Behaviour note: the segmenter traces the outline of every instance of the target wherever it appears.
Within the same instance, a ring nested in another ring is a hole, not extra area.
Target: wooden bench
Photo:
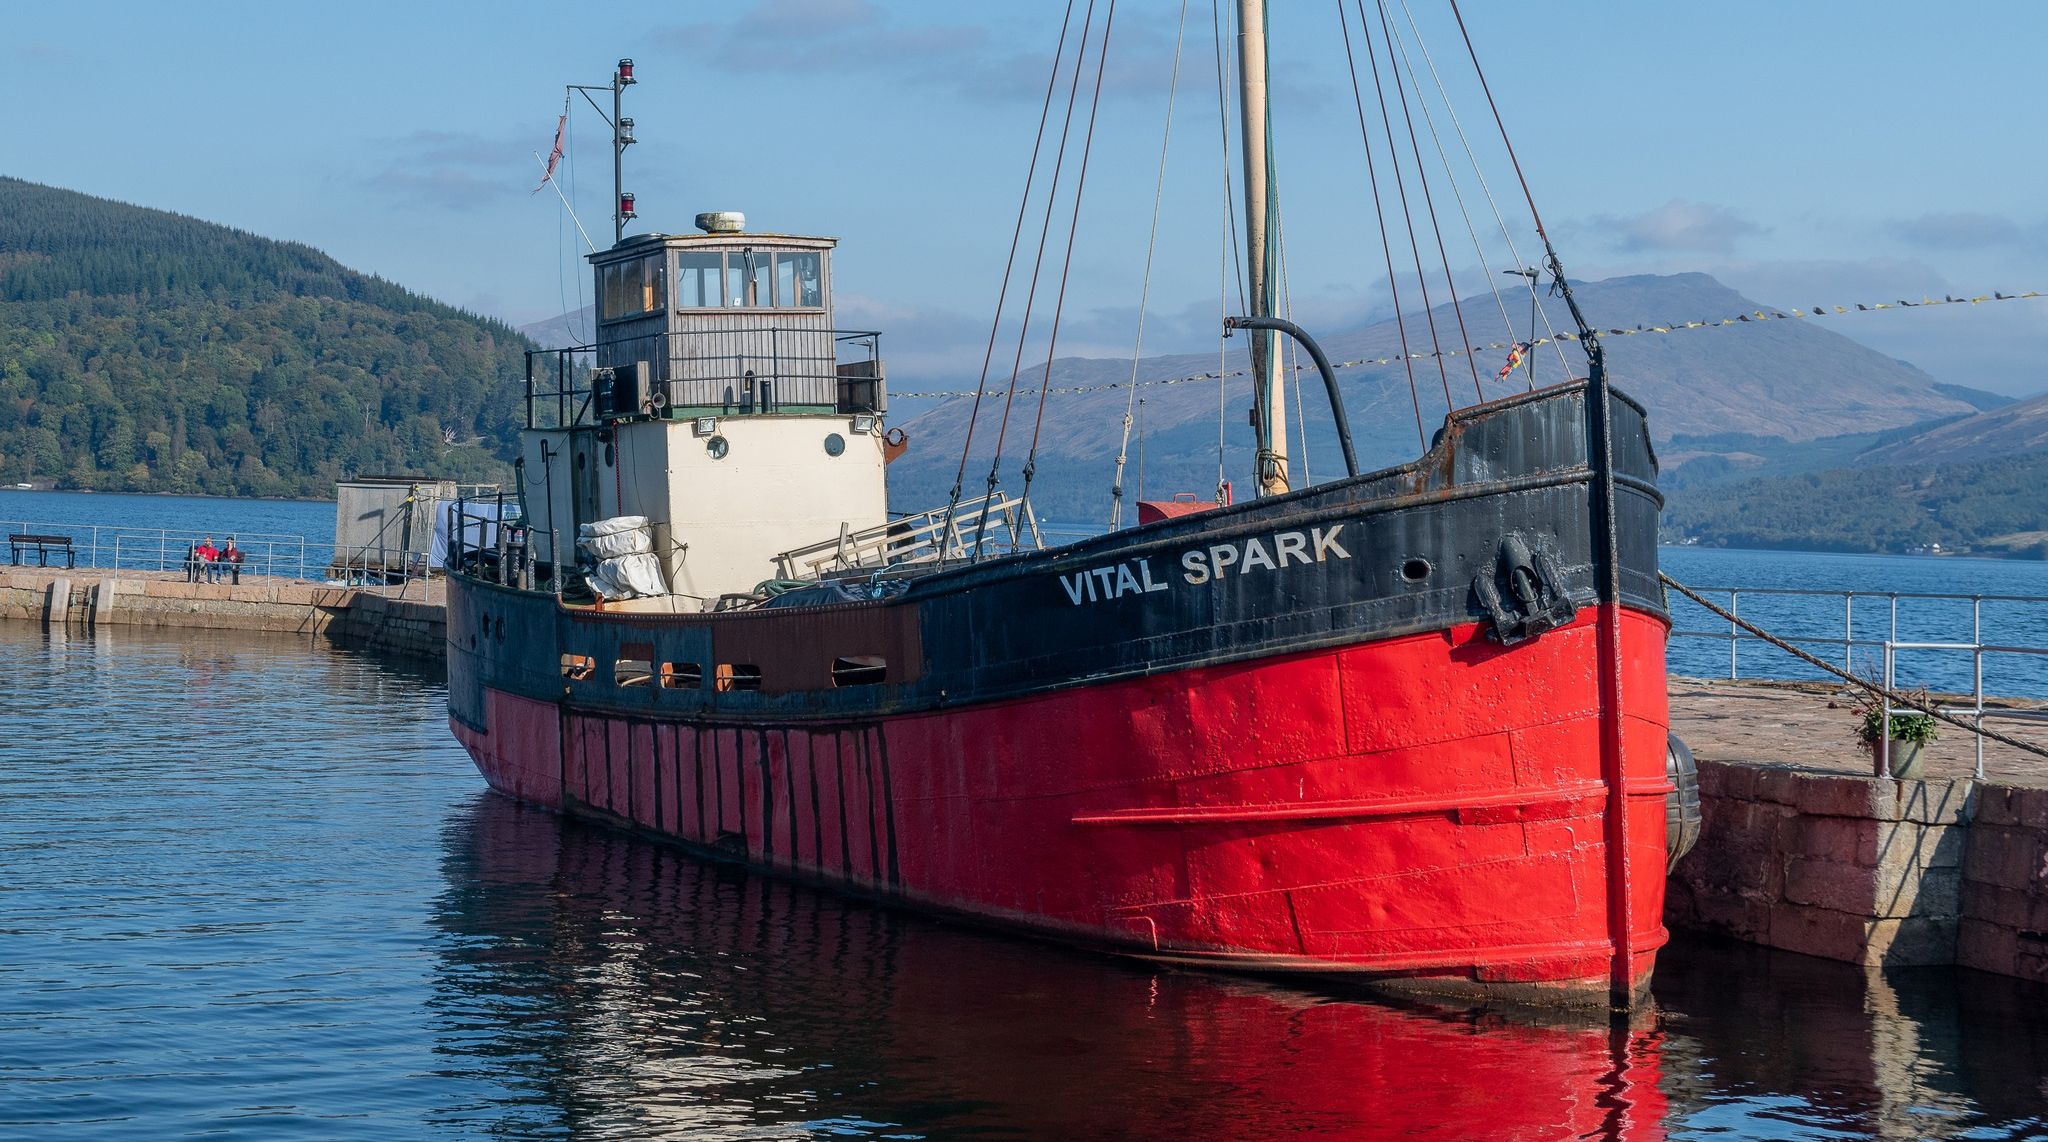
[[[75,550],[72,537],[64,535],[42,535],[25,533],[9,535],[11,564],[22,565],[24,552],[33,549],[40,566],[49,567],[51,554],[62,553],[66,569],[75,569]]]

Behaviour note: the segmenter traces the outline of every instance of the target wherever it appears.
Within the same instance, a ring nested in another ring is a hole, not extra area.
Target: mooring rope
[[[1989,739],[2038,756],[2048,757],[2048,749],[1984,727],[1943,711],[1934,705],[1922,702],[1905,693],[1865,679],[1835,666],[1762,629],[1713,603],[1698,593],[1659,571],[1659,578],[1665,585],[1747,633],[1794,656],[1799,659],[1893,704],[1953,725]]]

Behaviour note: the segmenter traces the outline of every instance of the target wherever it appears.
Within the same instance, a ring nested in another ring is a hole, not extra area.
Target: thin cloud
[[[1895,220],[1889,228],[1892,234],[1907,245],[1932,250],[1980,249],[2010,246],[2027,241],[2029,237],[2019,224],[2004,216],[1975,212],[1926,213],[1916,217]]]
[[[1585,229],[1608,236],[1615,249],[1624,252],[1686,251],[1730,254],[1743,239],[1762,235],[1768,231],[1726,207],[1675,199],[1654,209],[1633,215],[1601,215],[1590,220]]]

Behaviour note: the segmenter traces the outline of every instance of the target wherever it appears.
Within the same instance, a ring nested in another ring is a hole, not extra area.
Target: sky
[[[569,83],[606,84],[618,57],[636,60],[626,182],[642,215],[629,231],[687,232],[698,210],[741,209],[754,229],[836,235],[838,324],[879,330],[897,386],[970,383],[982,363],[1062,19],[1064,0],[736,0],[715,4],[217,3],[8,4],[0,24],[0,173],[308,243],[350,265],[471,310],[523,325],[578,308],[588,297],[581,240],[555,192],[533,192]],[[1648,3],[1463,0],[1464,14],[1538,207],[1574,278],[1703,270],[1762,303],[1786,308],[2048,289],[2048,113],[2036,89],[2048,4]],[[1116,10],[1060,321],[1059,355],[1129,356],[1143,297],[1146,353],[1215,348],[1220,309],[1237,309],[1223,254],[1226,215],[1210,1],[1151,0],[1121,0]],[[1275,137],[1293,313],[1310,330],[1351,327],[1390,314],[1388,282],[1334,0],[1274,0],[1272,21]],[[1831,318],[1833,328],[1951,382],[2022,396],[2048,390],[2048,299]],[[1413,67],[1430,52],[1525,262],[1533,260],[1527,216],[1447,10],[1430,0],[1391,1]],[[609,128],[579,100],[559,184],[599,243],[609,241]],[[1038,227],[1051,218],[1034,337],[1049,331],[1072,202],[1027,210],[1025,268],[1011,289],[1013,315]],[[1511,262],[1441,104],[1435,114],[1490,270]],[[1456,202],[1436,202],[1461,290],[1485,277]],[[1074,187],[1096,59],[1089,56],[1061,190]],[[1150,238],[1163,137],[1169,147],[1156,242]],[[1423,167],[1442,171],[1425,129]]]

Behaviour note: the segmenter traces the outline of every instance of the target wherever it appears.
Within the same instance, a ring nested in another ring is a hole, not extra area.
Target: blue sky
[[[861,0],[741,0],[717,5],[354,3],[12,5],[0,43],[0,172],[314,244],[353,266],[520,324],[577,306],[577,242],[553,193],[530,194],[568,82],[603,83],[618,56],[634,57],[642,82],[628,94],[641,142],[627,156],[643,229],[685,230],[699,209],[744,209],[755,227],[838,235],[841,324],[879,328],[900,381],[971,378],[979,363],[1063,4]],[[2047,115],[2036,78],[2048,15],[2042,4],[1544,4],[1467,0],[1464,9],[1540,206],[1575,277],[1703,269],[1764,303],[1788,306],[2048,287]],[[1385,277],[1332,3],[1278,0],[1273,18],[1276,115],[1295,310],[1314,329],[1386,315]],[[1129,354],[1140,288],[1179,0],[1121,0],[1062,335],[1062,353]],[[1192,2],[1149,319],[1148,352],[1214,345],[1221,197],[1209,2]],[[1949,381],[2019,394],[2048,390],[2048,301],[1859,316],[1832,326]],[[586,227],[608,236],[608,136],[588,110],[575,116],[573,190]],[[1449,77],[1462,47],[1441,8],[1410,0],[1425,43]],[[1486,118],[1483,103],[1454,104],[1476,137]],[[1487,164],[1495,192],[1512,190],[1512,172]]]

